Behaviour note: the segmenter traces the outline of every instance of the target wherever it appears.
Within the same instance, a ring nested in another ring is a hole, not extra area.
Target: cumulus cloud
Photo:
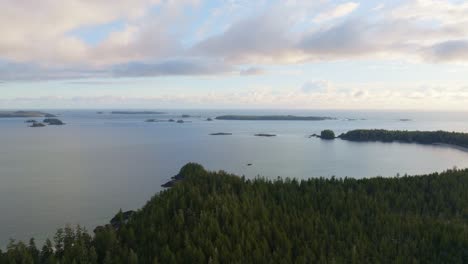
[[[322,22],[342,17],[347,15],[353,12],[359,5],[358,3],[353,2],[349,2],[347,3],[341,4],[335,7],[317,15],[314,20],[314,21],[319,23]]]
[[[209,60],[200,60],[195,59],[191,60],[175,60],[165,61],[158,63],[143,63],[137,62],[116,66],[113,71],[115,77],[145,77],[152,76],[175,75],[204,75],[225,74],[233,71],[232,67],[223,63],[224,62]]]
[[[293,43],[294,37],[288,30],[291,25],[287,18],[277,19],[282,15],[277,13],[270,13],[242,20],[233,24],[220,34],[209,37],[195,45],[191,50],[192,53],[205,56],[216,57],[223,57],[230,61],[239,63],[251,61],[259,61],[270,60],[281,57],[287,57],[289,52],[293,52],[289,48]]]
[[[426,53],[428,58],[438,61],[464,61],[468,60],[468,40],[449,40],[451,41],[442,42],[434,45],[429,48]]]
[[[87,1],[73,0],[67,1],[49,0],[39,1],[25,0],[21,1],[5,0],[0,3],[2,14],[0,21],[0,60],[9,62],[12,69],[23,63],[24,71],[5,70],[0,75],[2,80],[53,78],[72,76],[142,76],[220,74],[235,72],[245,75],[259,74],[264,66],[297,63],[312,63],[319,61],[366,59],[400,59],[424,62],[468,62],[468,3],[437,0],[411,0],[388,6],[380,5],[369,12],[364,11],[350,15],[360,6],[356,1],[337,4],[331,1],[321,5],[307,1],[280,1],[268,4],[254,3],[255,9],[243,8],[243,16],[230,15],[229,10],[239,10],[237,2],[231,2],[225,7],[210,12],[223,14],[220,24],[205,21],[197,0],[166,1],[160,0],[113,0]],[[106,33],[102,41],[90,45],[86,40],[72,33],[79,28],[97,26],[122,20],[123,27]],[[203,27],[204,35],[198,36],[198,27]],[[249,70],[250,65],[259,66]],[[241,5],[250,5],[247,1]]]

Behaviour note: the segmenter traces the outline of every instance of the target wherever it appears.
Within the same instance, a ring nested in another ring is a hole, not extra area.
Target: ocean
[[[109,110],[55,110],[44,110],[57,115],[66,125],[30,129],[24,121],[29,118],[1,118],[0,124],[0,248],[4,248],[10,238],[24,241],[34,236],[39,244],[48,237],[52,238],[56,229],[67,224],[85,226],[91,233],[95,226],[105,224],[120,210],[134,210],[143,206],[145,202],[162,189],[160,185],[167,181],[187,162],[196,162],[211,170],[222,170],[251,178],[261,176],[274,179],[279,176],[302,179],[313,177],[348,177],[357,178],[381,176],[386,177],[408,174],[413,175],[441,171],[455,167],[468,167],[468,153],[458,149],[442,146],[395,143],[360,143],[338,140],[326,141],[308,136],[324,129],[332,129],[337,134],[359,128],[375,128],[409,130],[438,130],[468,132],[468,113],[460,112],[370,111],[259,110],[160,110],[166,114],[140,115],[111,114]],[[240,114],[263,115],[267,114],[329,116],[338,119],[319,121],[243,121],[205,120],[224,114]],[[182,115],[191,115],[183,123],[167,122],[168,119],[180,120]],[[275,137],[255,137],[257,133],[277,134]],[[213,136],[208,134],[219,132],[233,133],[228,136]],[[162,122],[144,122],[151,118]]]

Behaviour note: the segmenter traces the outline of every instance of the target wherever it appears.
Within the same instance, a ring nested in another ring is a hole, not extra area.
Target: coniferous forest
[[[394,130],[372,129],[358,129],[349,131],[340,135],[339,138],[351,141],[358,141],[362,142],[369,141],[392,142],[414,143],[425,144],[432,144],[436,143],[449,144],[464,147],[468,147],[468,133],[440,131],[412,131]]]
[[[0,253],[0,263],[468,263],[468,170],[452,170],[420,176],[385,178],[380,177],[365,179],[312,178],[307,180],[285,179],[268,180],[263,178],[247,179],[222,172],[207,172],[201,165],[187,163],[178,174],[184,177],[172,187],[156,195],[142,208],[126,219],[121,211],[113,220],[119,223],[96,228],[93,235],[80,227],[59,229],[53,238],[38,248],[33,239],[27,243],[12,241],[4,253]]]

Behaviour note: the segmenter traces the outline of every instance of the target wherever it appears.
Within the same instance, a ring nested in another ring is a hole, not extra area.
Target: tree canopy
[[[379,177],[366,179],[336,178],[312,178],[305,180],[282,178],[273,180],[262,178],[248,179],[223,172],[209,172],[197,164],[188,164],[182,168],[179,174],[185,176],[171,188],[157,194],[143,207],[117,228],[110,225],[97,228],[93,237],[80,227],[59,229],[53,239],[47,241],[40,251],[32,240],[27,244],[12,241],[5,252],[0,254],[0,263],[468,263],[468,170],[450,170],[446,172],[420,176],[385,178]]]
[[[321,131],[321,133],[320,138],[329,140],[331,139],[335,139],[335,133],[331,130],[328,129],[326,130]]]
[[[371,141],[392,142],[396,141],[398,142],[413,143],[428,144],[439,143],[450,144],[468,148],[468,133],[439,131],[408,131],[375,129],[370,130],[362,129],[352,130],[338,136],[342,139],[352,141]]]

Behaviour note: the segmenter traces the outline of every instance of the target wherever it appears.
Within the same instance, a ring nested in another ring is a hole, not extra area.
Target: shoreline
[[[432,143],[431,145],[435,146],[439,146],[451,148],[456,149],[461,151],[466,152],[468,153],[468,147],[465,147],[452,144],[442,143]]]

